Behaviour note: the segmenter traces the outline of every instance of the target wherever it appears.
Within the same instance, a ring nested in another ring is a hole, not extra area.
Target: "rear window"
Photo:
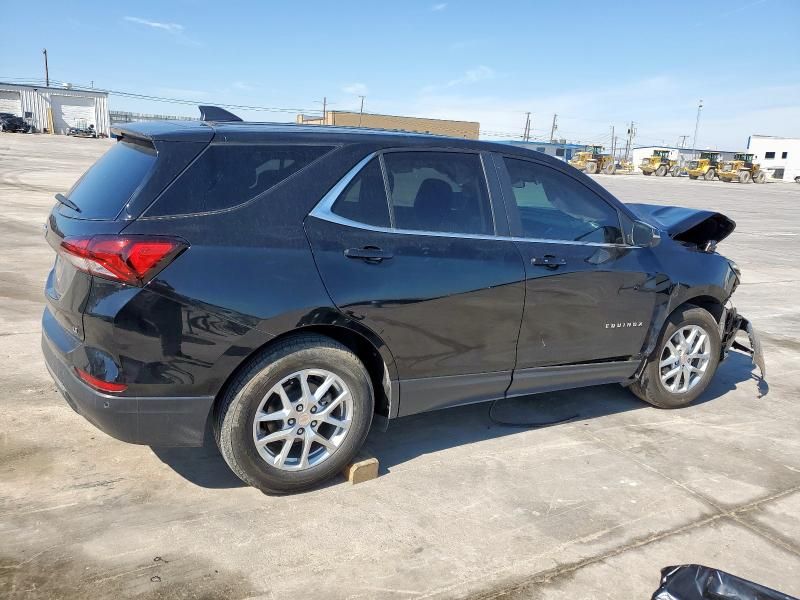
[[[78,181],[66,196],[80,208],[79,217],[87,219],[114,219],[139,186],[144,182],[156,161],[156,152],[153,146],[148,143],[120,141],[102,156]]]
[[[180,215],[222,210],[240,205],[267,191],[331,150],[331,146],[283,146],[233,145],[221,144],[209,146],[206,150],[173,185],[165,191],[152,208],[147,211],[146,216]]]

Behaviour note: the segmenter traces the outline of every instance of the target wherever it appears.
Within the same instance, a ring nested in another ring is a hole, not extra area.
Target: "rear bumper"
[[[210,396],[194,397],[137,397],[108,395],[94,390],[78,379],[65,357],[66,355],[53,338],[59,339],[61,332],[47,332],[56,322],[52,319],[43,322],[42,349],[47,367],[57,386],[69,405],[78,413],[98,428],[114,438],[127,442],[155,446],[203,446],[204,435],[214,398]]]
[[[726,308],[721,321],[722,358],[724,359],[731,348],[739,350],[751,355],[753,364],[759,368],[762,379],[766,375],[764,358],[759,336],[753,327],[751,322],[742,316],[732,306]],[[736,336],[739,331],[744,331],[748,336],[750,343],[750,349],[736,341]]]

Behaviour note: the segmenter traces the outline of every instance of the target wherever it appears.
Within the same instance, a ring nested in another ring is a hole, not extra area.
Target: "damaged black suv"
[[[356,455],[372,423],[461,404],[597,384],[620,383],[648,402],[663,409],[685,406],[703,392],[742,328],[750,333],[754,358],[764,367],[753,330],[728,302],[740,279],[736,265],[715,252],[715,245],[735,229],[731,220],[715,212],[621,203],[589,177],[546,155],[502,144],[352,128],[244,123],[222,110],[206,107],[203,121],[134,123],[115,130],[118,142],[57,202],[47,222],[46,236],[57,255],[47,282],[42,345],[48,367],[69,405],[99,428],[124,441],[158,446],[203,444],[205,430],[212,430],[227,464],[246,482],[268,492],[289,492],[309,487],[339,472]]]

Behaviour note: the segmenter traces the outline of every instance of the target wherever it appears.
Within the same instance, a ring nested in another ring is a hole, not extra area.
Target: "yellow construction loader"
[[[639,167],[644,175],[666,176],[668,172],[673,177],[678,176],[680,169],[676,161],[669,158],[670,150],[654,150],[652,156],[643,158]]]
[[[721,181],[730,182],[737,181],[740,183],[765,183],[766,179],[766,173],[760,169],[760,165],[754,162],[754,155],[745,153],[735,153],[733,160],[722,163],[718,170],[717,175]]]
[[[699,158],[688,162],[686,166],[686,170],[690,179],[695,180],[701,178],[707,181],[713,180],[716,175],[719,168],[720,158],[720,153],[716,152],[701,152]]]
[[[599,145],[587,146],[586,150],[575,153],[569,164],[581,171],[591,174],[602,172],[606,174],[614,174],[616,170],[616,166],[613,157],[609,154],[602,154],[603,147]]]

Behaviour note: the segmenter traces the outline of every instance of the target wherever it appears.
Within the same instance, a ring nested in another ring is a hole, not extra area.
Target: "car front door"
[[[341,180],[306,218],[306,229],[321,276],[337,308],[370,329],[384,341],[394,357],[400,389],[400,416],[480,399],[502,397],[511,380],[524,301],[525,269],[518,249],[508,235],[508,226],[490,155],[469,152],[404,150],[378,153],[368,157]]]
[[[526,301],[518,348],[516,371],[509,395],[620,380],[634,371],[639,362],[632,359],[641,352],[655,306],[657,274],[656,261],[650,249],[624,244],[619,211],[577,178],[554,166],[518,157],[495,155],[507,205],[511,232],[524,259],[526,272]]]

